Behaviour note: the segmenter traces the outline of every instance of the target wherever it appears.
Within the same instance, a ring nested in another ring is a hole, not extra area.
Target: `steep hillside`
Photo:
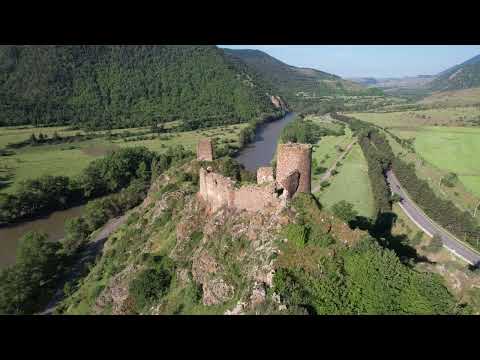
[[[68,295],[56,312],[68,314],[295,314],[423,314],[456,313],[462,310],[437,276],[417,272],[402,263],[393,251],[384,249],[364,231],[352,230],[344,223],[321,209],[311,195],[301,194],[280,211],[266,209],[253,213],[223,207],[213,213],[197,195],[199,166],[210,165],[234,174],[235,164],[226,160],[213,163],[200,163],[193,161],[163,174],[153,184],[143,204],[131,212],[126,224],[107,240],[103,252],[87,277],[77,284],[70,284]]]
[[[137,46],[83,45],[53,46],[0,46],[0,125],[71,123],[93,128],[110,128],[146,125],[154,122],[180,119],[190,128],[215,124],[242,122],[274,112],[275,108],[266,94],[267,88],[250,74],[247,68],[234,65],[224,56],[223,51],[214,46]]]
[[[333,95],[345,95],[379,94],[373,89],[366,89],[363,86],[350,81],[344,80],[341,77],[314,69],[293,67],[284,63],[259,50],[242,50],[224,49],[225,53],[230,57],[239,59],[244,62],[254,70],[274,87],[290,102],[294,102],[306,98]]]
[[[430,87],[434,90],[440,91],[466,89],[476,87],[480,87],[480,54],[460,64],[455,66],[441,73],[430,83]]]

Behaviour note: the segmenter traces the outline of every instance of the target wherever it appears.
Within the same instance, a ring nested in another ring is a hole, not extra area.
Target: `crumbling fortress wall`
[[[298,192],[310,192],[310,186],[311,146],[303,144],[284,144],[279,146],[277,161],[277,177],[275,181],[273,167],[260,167],[257,172],[257,184],[247,185],[238,188],[235,181],[220,174],[214,173],[210,167],[200,169],[199,180],[200,190],[198,196],[208,203],[212,213],[225,206],[232,208],[254,212],[267,208],[280,209],[286,205],[286,201],[290,199]],[[197,159],[206,161],[204,149],[208,146],[200,144],[197,148]],[[209,141],[210,154],[213,154],[213,149]]]
[[[271,167],[259,167],[257,171],[257,183],[260,184],[271,182],[275,181],[274,180],[273,168]]]
[[[290,177],[293,171],[299,171],[300,177],[297,192],[311,193],[311,167],[312,149],[311,145],[306,144],[288,143],[286,144],[279,144],[277,151],[277,168],[276,177],[278,182],[281,182]]]
[[[198,142],[197,147],[197,160],[202,161],[212,161],[213,159],[213,147],[211,142],[210,139],[202,139]]]

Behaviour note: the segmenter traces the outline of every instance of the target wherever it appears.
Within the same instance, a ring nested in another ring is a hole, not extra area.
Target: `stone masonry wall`
[[[271,182],[274,182],[273,169],[272,167],[259,167],[257,171],[257,184],[261,184]]]
[[[234,194],[234,181],[219,174],[201,168],[200,171],[199,181],[200,189],[199,195],[210,204],[212,212],[214,212],[223,206],[233,206]]]
[[[268,207],[279,207],[283,205],[283,201],[278,195],[276,191],[276,183],[274,182],[268,184],[258,185],[249,185],[236,189],[234,181],[222,175],[201,168],[200,171],[199,183],[200,187],[199,196],[204,200],[209,203],[212,213],[224,206],[252,212],[258,211]]]
[[[296,170],[299,172],[300,176],[297,192],[311,193],[311,160],[312,154],[311,145],[305,144],[288,143],[286,144],[279,144],[277,151],[277,171],[276,178],[278,182],[282,183],[283,180],[289,176]]]
[[[197,160],[202,161],[213,161],[213,147],[211,142],[210,139],[202,139],[198,142],[197,147]]]
[[[277,175],[275,180],[272,167],[260,167],[257,172],[257,184],[244,186],[240,188],[235,187],[236,182],[220,174],[214,173],[210,167],[206,169],[201,168],[199,179],[200,190],[198,195],[210,205],[210,209],[214,212],[224,206],[253,212],[261,210],[267,207],[272,207],[276,208],[285,206],[287,200],[293,197],[296,192],[311,192],[311,146],[304,144],[288,144],[279,144],[277,152]],[[213,159],[211,142],[207,139],[197,145],[197,158],[202,160]]]
[[[291,199],[293,196],[297,191],[299,186],[300,174],[297,169],[296,171],[291,172],[288,176],[282,179],[279,183],[280,187],[283,188],[283,194],[282,194],[285,199]]]
[[[239,189],[235,190],[234,197],[234,206],[235,208],[253,212],[258,211],[271,206],[276,207],[282,206],[282,203],[276,192],[276,188],[274,182],[263,186],[254,185],[244,186]]]

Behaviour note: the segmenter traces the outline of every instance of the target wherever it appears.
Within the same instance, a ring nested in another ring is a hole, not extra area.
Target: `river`
[[[69,209],[55,212],[46,217],[12,226],[0,228],[0,269],[15,263],[15,257],[18,240],[29,231],[37,231],[46,233],[51,241],[57,241],[63,238],[64,234],[64,224],[65,220],[81,215],[84,206],[80,206]],[[290,113],[280,119],[264,124],[257,130],[254,142],[242,149],[236,158],[247,170],[255,172],[258,167],[265,166],[269,166],[272,159],[275,153],[278,139],[283,128],[294,119],[295,113]]]
[[[28,232],[33,231],[45,232],[49,236],[49,240],[53,241],[57,241],[63,238],[64,234],[64,223],[67,219],[80,216],[83,210],[84,206],[82,205],[65,210],[53,212],[47,217],[34,220],[7,227],[0,228],[0,269],[14,264],[17,244],[20,238]]]
[[[279,136],[284,127],[289,123],[295,119],[295,113],[288,113],[286,116],[278,120],[263,124],[257,131],[254,142],[253,142],[240,151],[236,158],[237,161],[244,165],[247,170],[254,172],[261,166],[269,166],[274,156]]]

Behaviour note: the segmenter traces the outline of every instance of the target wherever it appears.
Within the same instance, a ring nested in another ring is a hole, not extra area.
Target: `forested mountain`
[[[225,53],[233,59],[239,59],[250,66],[254,70],[258,72],[263,78],[279,90],[280,94],[284,96],[289,102],[294,102],[301,99],[321,96],[336,95],[363,95],[379,93],[378,89],[367,89],[363,86],[343,79],[339,76],[313,69],[295,67],[284,63],[259,50],[242,50],[224,49]]]
[[[0,46],[0,125],[39,124],[60,124],[71,123],[90,128],[109,128],[146,125],[156,122],[181,119],[188,129],[208,125],[248,121],[266,114],[272,114],[275,110],[266,94],[269,89],[250,73],[247,67],[232,63],[217,46],[138,46],[82,45],[52,46]]]
[[[430,87],[434,90],[440,91],[447,90],[456,90],[476,87],[480,87],[480,55],[478,55],[461,64],[457,65],[442,72],[437,76],[435,80],[431,82]]]

